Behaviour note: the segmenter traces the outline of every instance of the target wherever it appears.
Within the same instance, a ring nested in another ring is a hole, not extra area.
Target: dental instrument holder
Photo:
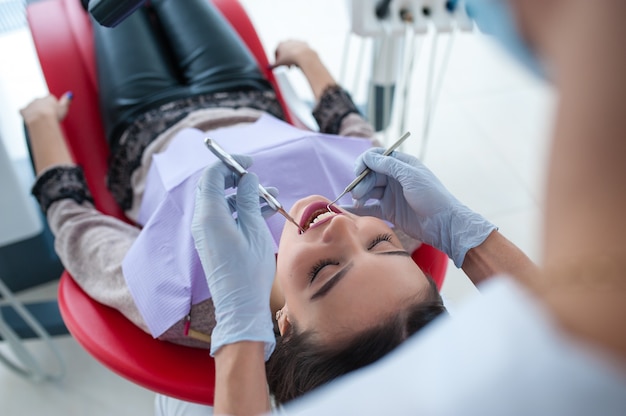
[[[366,113],[376,132],[384,132],[386,141],[387,134],[404,131],[404,122],[410,96],[413,73],[417,66],[414,61],[419,58],[420,52],[424,47],[422,42],[416,42],[415,38],[425,38],[432,34],[433,43],[431,47],[436,50],[435,40],[438,34],[458,31],[471,32],[474,28],[473,21],[467,13],[464,0],[346,0],[349,6],[350,28],[344,51],[344,57],[341,72],[345,72],[349,62],[354,62],[355,78],[360,79],[360,71],[367,67],[362,61],[365,55],[362,41],[359,57],[355,60],[349,58],[352,54],[348,51],[352,33],[370,44],[371,60],[369,77],[366,87]],[[437,71],[431,63],[427,73],[427,81],[433,77],[429,73],[444,74],[446,66],[442,63]],[[355,84],[351,92],[355,96],[359,87]],[[428,111],[428,117],[432,117],[433,111]],[[343,74],[339,84],[344,84]],[[428,109],[431,105],[430,101],[426,105]]]
[[[235,173],[241,176],[249,172],[242,166],[215,141],[207,137],[204,142],[211,152]],[[268,192],[266,188],[259,184],[259,194],[268,204],[271,208],[281,214],[289,221],[298,227],[299,231],[304,231],[300,226],[286,211],[278,200]]]
[[[340,195],[327,205],[327,209],[330,211],[330,206],[334,204],[342,197],[352,190],[357,185],[371,172],[372,169],[366,168],[348,185]],[[383,156],[387,156],[391,154],[395,150],[410,136],[411,132],[406,132],[395,142],[383,152]]]
[[[368,118],[377,132],[385,130],[389,125],[391,121],[393,104],[395,97],[396,86],[403,62],[404,39],[387,34],[374,39],[373,46],[373,55],[379,58],[372,60],[372,68],[369,86],[367,112]]]

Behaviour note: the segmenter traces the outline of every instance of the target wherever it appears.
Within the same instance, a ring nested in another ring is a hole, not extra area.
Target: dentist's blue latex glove
[[[459,202],[428,169],[415,157],[395,151],[389,156],[382,156],[384,149],[376,148],[364,152],[359,158],[355,166],[355,174],[359,173],[367,167],[373,171],[352,190],[352,196],[355,201],[354,207],[349,210],[357,214],[374,216],[389,221],[409,235],[446,253],[454,262],[457,267],[461,267],[468,250],[481,244],[496,227],[484,218]],[[371,198],[376,201],[366,205]]]
[[[269,358],[275,346],[275,340],[269,300],[276,267],[272,236],[261,213],[258,190],[258,178],[254,173],[248,173],[238,178],[220,161],[205,170],[198,186],[192,225],[192,235],[204,270],[215,308],[216,326],[212,331],[211,352],[212,357],[222,346],[241,341],[256,341],[265,343],[265,360]],[[223,190],[237,186],[236,197],[236,220]],[[251,165],[252,159],[244,156],[235,156],[238,162],[246,168]]]
[[[268,205],[264,198],[259,195],[259,203],[261,207],[261,213],[263,218],[267,219],[276,214],[277,212]],[[226,198],[228,204],[231,212],[235,212],[237,209],[237,194],[236,193],[232,194],[229,194]],[[279,193],[277,188],[268,186],[264,187],[273,197],[278,197]]]

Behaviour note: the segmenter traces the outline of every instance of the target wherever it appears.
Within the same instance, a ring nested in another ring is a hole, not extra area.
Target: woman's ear
[[[291,323],[289,319],[289,315],[288,308],[285,304],[285,306],[277,312],[277,317],[276,315],[278,326],[279,331],[282,337],[287,331],[288,332],[291,327]]]

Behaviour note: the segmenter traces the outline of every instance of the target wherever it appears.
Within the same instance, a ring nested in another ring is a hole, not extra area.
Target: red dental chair
[[[87,181],[98,209],[107,214],[124,219],[124,215],[105,186],[104,180],[107,170],[108,149],[98,107],[98,90],[90,19],[78,0],[47,0],[30,4],[27,9],[27,18],[40,62],[50,93],[59,96],[68,90],[74,93],[72,108],[62,125],[74,158],[84,169]],[[212,405],[214,392],[214,362],[207,350],[194,349],[156,340],[135,326],[118,312],[91,299],[78,286],[66,271],[61,278],[59,286],[59,305],[65,324],[72,335],[91,355],[114,372],[150,390],[187,401]],[[256,58],[260,67],[276,90],[289,122],[301,126],[297,119],[289,110],[279,91],[274,75],[269,69],[266,54],[253,26],[238,0],[206,0],[213,2],[237,31]],[[447,255],[424,244],[413,255],[414,260],[441,286],[448,262]]]

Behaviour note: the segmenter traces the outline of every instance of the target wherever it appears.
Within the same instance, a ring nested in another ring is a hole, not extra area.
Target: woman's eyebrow
[[[392,251],[378,252],[373,254],[380,255],[396,255],[400,256],[411,257],[411,254],[406,251],[402,250],[398,250],[396,251]]]
[[[313,300],[317,299],[323,296],[329,292],[346,274],[353,266],[353,262],[349,262],[345,267],[340,270],[334,275],[317,291],[312,295],[310,299]]]

